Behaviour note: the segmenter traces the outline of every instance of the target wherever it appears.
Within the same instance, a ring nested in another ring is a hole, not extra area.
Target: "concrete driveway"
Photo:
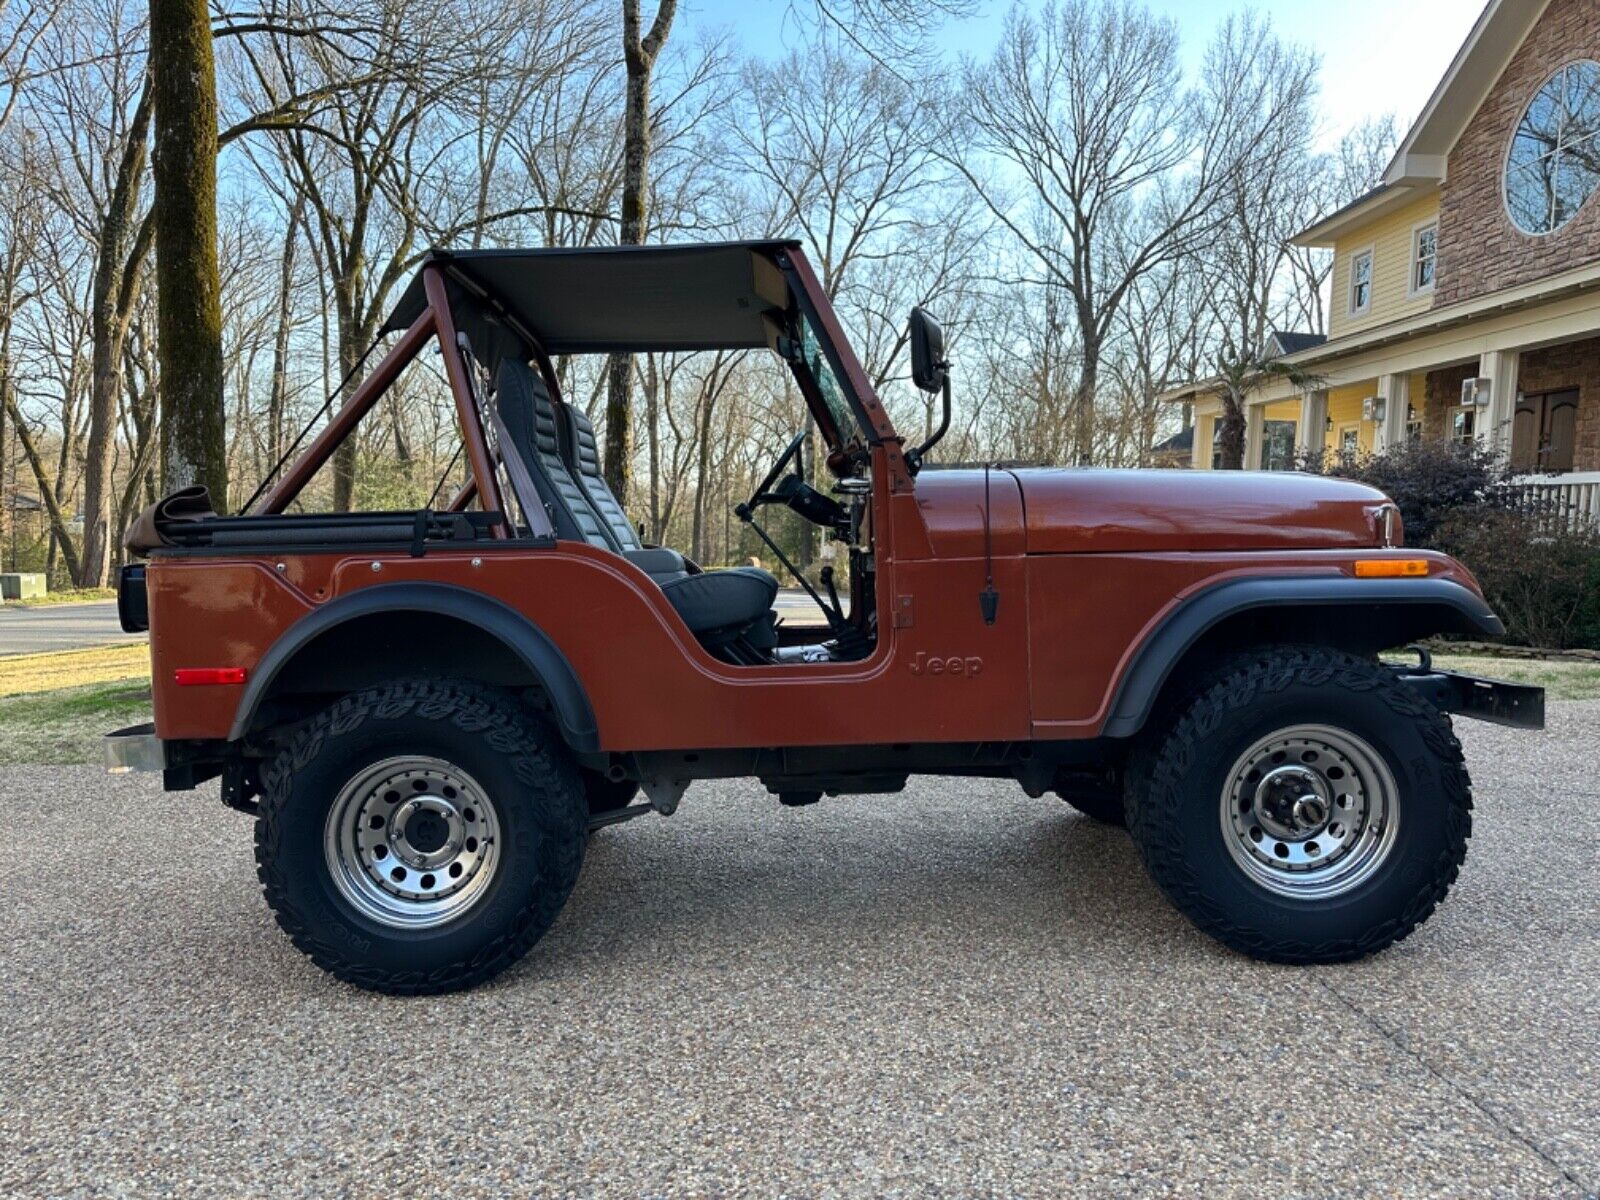
[[[130,635],[121,630],[114,601],[27,607],[0,604],[0,655],[45,652],[143,640],[143,635]]]
[[[87,769],[14,768],[0,774],[0,914],[0,1194],[824,1196],[1588,1196],[1600,1188],[1600,796],[1592,759],[1600,702],[1552,704],[1552,730],[1530,735],[1462,722],[1479,796],[1473,848],[1452,898],[1412,939],[1365,963],[1312,970],[1262,966],[1218,948],[1178,918],[1142,875],[1126,837],[1007,785],[919,780],[900,797],[838,800],[791,812],[750,784],[696,785],[675,818],[646,818],[595,837],[577,894],[549,937],[508,976],[473,994],[405,1002],[361,993],[327,979],[293,951],[260,902],[246,820],[204,794],[163,796],[149,780],[108,780]]]

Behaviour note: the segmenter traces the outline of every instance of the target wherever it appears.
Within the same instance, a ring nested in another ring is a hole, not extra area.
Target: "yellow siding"
[[[1329,308],[1330,334],[1333,338],[1427,311],[1432,301],[1431,291],[1413,297],[1408,295],[1414,228],[1438,216],[1439,205],[1436,193],[1341,236],[1336,244]],[[1370,248],[1374,254],[1371,304],[1367,312],[1357,317],[1349,312],[1350,267],[1356,255]]]
[[[1375,424],[1362,418],[1363,402],[1375,393],[1374,383],[1369,382],[1330,389],[1328,404],[1328,417],[1331,427],[1326,431],[1325,445],[1328,450],[1339,450],[1345,427],[1357,426],[1359,448],[1364,452],[1371,452],[1374,442]]]
[[[1299,399],[1270,402],[1264,406],[1264,420],[1272,421],[1291,420],[1299,421],[1301,406]]]

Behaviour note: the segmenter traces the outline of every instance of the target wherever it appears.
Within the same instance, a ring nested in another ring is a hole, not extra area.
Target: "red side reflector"
[[[246,669],[242,667],[216,667],[214,668],[180,668],[175,670],[175,683],[179,686],[222,685],[238,685],[246,682]]]

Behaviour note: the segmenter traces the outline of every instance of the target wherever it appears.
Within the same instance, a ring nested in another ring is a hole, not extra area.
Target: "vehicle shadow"
[[[594,838],[577,891],[549,936],[511,978],[530,972],[560,976],[571,970],[635,972],[650,961],[786,959],[895,952],[913,945],[930,954],[971,952],[973,942],[989,943],[988,953],[1042,953],[1055,946],[1113,958],[1154,954],[1153,943],[1204,942],[1167,904],[1147,878],[1127,834],[1044,800],[1006,806],[1002,813],[981,809],[908,820],[900,798],[882,805],[832,814],[749,809],[731,822],[709,813],[671,829],[649,817]],[[833,804],[873,806],[872,800],[839,800]]]

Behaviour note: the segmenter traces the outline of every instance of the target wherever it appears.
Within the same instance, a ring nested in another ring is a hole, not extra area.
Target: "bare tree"
[[[1315,58],[1278,40],[1263,22],[1247,17],[1225,22],[1207,57],[1207,72],[1228,70],[1246,81],[1240,93],[1257,98],[1257,112],[1236,111],[1236,119],[1254,132],[1241,167],[1219,190],[1223,222],[1206,258],[1213,284],[1217,377],[1222,381],[1221,466],[1238,470],[1243,464],[1246,395],[1273,378],[1284,378],[1299,387],[1311,379],[1287,364],[1271,364],[1266,344],[1277,317],[1305,306],[1294,295],[1297,278],[1291,267],[1291,238],[1314,218],[1318,205],[1313,164]]]
[[[1344,134],[1333,153],[1320,155],[1303,166],[1303,180],[1314,201],[1304,220],[1306,227],[1359,198],[1378,184],[1397,146],[1400,133],[1393,113],[1365,120]],[[1334,256],[1324,248],[1289,246],[1285,266],[1293,274],[1292,307],[1287,317],[1292,325],[1310,332],[1323,333],[1328,329],[1323,297]]]
[[[1278,115],[1265,100],[1271,84],[1252,70],[1206,71],[1199,87],[1185,88],[1179,68],[1177,28],[1125,0],[1067,0],[1046,4],[1036,15],[1014,7],[991,63],[968,72],[965,116],[974,129],[976,154],[960,161],[961,168],[997,216],[1015,234],[1030,268],[1062,288],[1070,301],[1080,355],[1073,404],[1075,454],[1080,461],[1092,460],[1095,397],[1105,347],[1130,288],[1146,273],[1193,252],[1214,234],[1222,218],[1218,202],[1221,191],[1251,163],[1250,145]],[[985,157],[1001,170],[982,169]]]
[[[618,241],[625,245],[643,244],[647,229],[647,205],[651,140],[651,81],[656,62],[667,39],[676,10],[676,0],[657,0],[657,11],[648,31],[642,32],[639,0],[623,0],[622,43],[625,72],[622,196]],[[608,364],[604,467],[607,482],[622,504],[628,503],[632,450],[632,357],[626,354],[614,354]]]
[[[24,86],[34,77],[33,57],[37,48],[55,21],[57,9],[49,3],[18,3],[14,0],[0,0],[0,132],[4,132],[19,103]]]
[[[206,0],[151,0],[149,34],[154,126],[152,155],[158,296],[159,353],[163,385],[162,476],[166,490],[204,482],[217,506],[226,505],[227,479],[220,284],[217,261],[216,162],[218,143],[217,104],[210,18]]]

